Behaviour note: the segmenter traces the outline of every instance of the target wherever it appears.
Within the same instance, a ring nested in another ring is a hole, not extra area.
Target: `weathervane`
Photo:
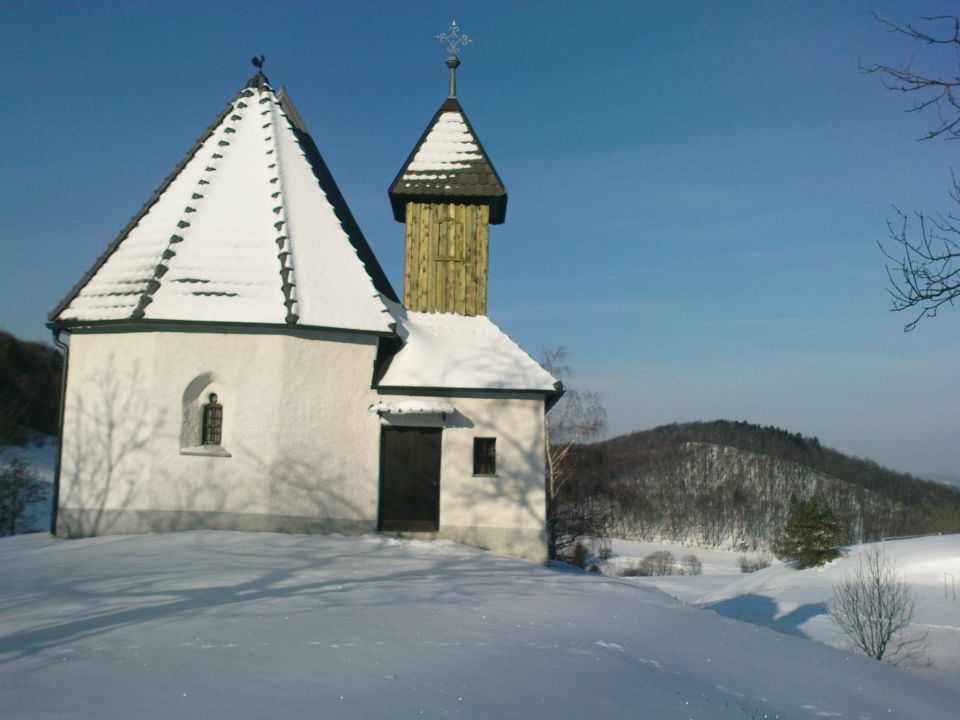
[[[456,98],[456,92],[455,71],[459,67],[460,63],[458,56],[458,51],[472,41],[470,37],[460,33],[460,29],[457,25],[454,19],[447,33],[437,34],[436,39],[446,44],[450,55],[445,62],[450,70],[449,98]]]

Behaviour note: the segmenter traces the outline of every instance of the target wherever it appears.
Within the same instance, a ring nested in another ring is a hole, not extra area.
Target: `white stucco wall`
[[[546,562],[544,456],[544,400],[542,395],[533,394],[510,398],[489,394],[485,397],[446,396],[457,412],[444,421],[411,417],[387,417],[383,422],[394,424],[443,424],[441,460],[440,525],[438,536],[542,562]],[[496,437],[497,472],[493,476],[473,474],[473,442],[475,437]],[[411,396],[382,395],[384,402],[402,402]]]
[[[202,527],[255,530],[352,533],[374,531],[377,525],[381,425],[388,422],[367,409],[376,402],[410,400],[410,395],[380,395],[371,386],[377,339],[371,335],[292,330],[281,334],[252,331],[194,332],[166,330],[149,332],[77,332],[71,336],[60,494],[59,534],[75,536],[122,532],[158,531]],[[457,412],[442,423],[440,536],[543,562],[546,558],[542,395],[463,397],[448,397]],[[224,409],[222,456],[198,455],[201,405],[215,391]],[[497,475],[473,476],[473,437],[497,437]],[[391,420],[398,423],[425,422],[406,418]]]
[[[297,529],[301,517],[303,529],[374,530],[377,514],[379,426],[365,409],[375,400],[370,385],[377,340],[372,336],[329,333],[270,334],[251,332],[120,332],[73,334],[71,343],[60,503],[63,533],[84,535],[133,530],[149,516],[149,529],[161,530],[185,526],[272,527],[262,516],[288,517],[289,529]],[[212,390],[224,408],[222,448],[230,457],[182,454],[182,448],[200,445],[198,410]],[[94,511],[71,523],[70,508]],[[195,408],[196,416],[184,418],[184,406]],[[321,519],[325,522],[310,528],[309,519]]]

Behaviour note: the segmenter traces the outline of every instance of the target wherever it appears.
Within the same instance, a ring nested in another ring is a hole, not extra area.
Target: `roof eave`
[[[443,203],[488,205],[490,209],[489,224],[504,224],[508,197],[505,192],[501,195],[464,195],[414,194],[397,192],[390,195],[391,204],[395,220],[399,222],[406,222],[406,206],[408,202]]]
[[[278,323],[244,322],[209,320],[141,319],[124,318],[112,320],[69,320],[49,321],[44,325],[52,331],[71,332],[88,329],[123,330],[134,332],[141,330],[161,329],[165,327],[200,329],[224,328],[258,330],[270,329],[284,332],[312,330],[356,334],[391,338],[396,337],[395,323],[391,322],[388,328],[382,330],[341,327],[337,326]]]
[[[554,396],[559,397],[557,389],[531,388],[493,388],[458,386],[443,387],[433,386],[393,385],[374,385],[372,388],[383,394],[409,394],[442,395],[446,393],[468,393],[472,394],[483,393],[489,393],[498,395],[519,394],[526,394],[541,395],[547,398]],[[559,390],[561,396],[563,391]]]

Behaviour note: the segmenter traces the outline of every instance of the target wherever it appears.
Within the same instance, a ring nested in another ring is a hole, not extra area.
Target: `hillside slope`
[[[960,676],[960,596],[956,581],[960,576],[960,535],[945,535],[851,546],[843,556],[820,568],[799,571],[786,564],[778,564],[752,574],[738,577],[724,587],[700,598],[696,603],[725,616],[765,625],[786,633],[809,638],[838,647],[849,647],[849,641],[831,620],[827,612],[836,583],[854,574],[861,559],[873,551],[881,551],[897,572],[898,576],[908,584],[916,605],[913,621],[907,637],[922,633],[926,635],[924,658],[933,664],[921,670],[926,676],[938,678],[946,684],[954,684]]]
[[[59,390],[62,355],[52,347],[42,343],[22,341],[0,329],[0,443],[19,442],[24,440],[24,428],[46,434],[54,434],[57,430],[60,394]]]
[[[815,493],[826,498],[842,520],[851,543],[925,532],[960,532],[960,493],[954,488],[885,469],[869,461],[849,457],[821,445],[817,440],[775,429],[728,421],[671,425],[623,436],[583,448],[579,484],[570,489],[575,493],[600,496],[614,507],[610,531],[617,536],[698,543],[706,545],[763,546],[784,527],[792,498],[803,499]]]
[[[0,597],[0,704],[6,718],[231,718],[523,718],[632,718],[733,720],[816,717],[953,719],[960,694],[880,663],[685,606],[662,593],[615,579],[552,570],[446,542],[424,543],[375,537],[351,538],[218,532],[185,533],[62,541],[34,535],[0,539],[4,591]]]

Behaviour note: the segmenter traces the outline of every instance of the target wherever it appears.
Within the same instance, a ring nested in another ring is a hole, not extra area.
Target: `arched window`
[[[223,413],[223,407],[218,401],[218,397],[215,393],[210,393],[208,400],[210,401],[203,406],[202,431],[201,445],[220,445],[222,437]]]

